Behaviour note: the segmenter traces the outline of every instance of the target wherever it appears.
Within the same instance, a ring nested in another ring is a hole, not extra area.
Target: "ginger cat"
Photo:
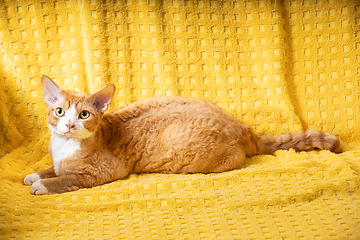
[[[52,133],[49,145],[49,153],[53,161],[53,166],[48,169],[28,175],[24,179],[25,185],[32,185],[30,192],[36,195],[60,193],[77,190],[81,188],[89,188],[127,177],[131,173],[148,173],[152,172],[163,173],[217,173],[240,168],[247,156],[253,156],[259,154],[271,154],[280,149],[310,150],[323,149],[338,153],[343,152],[343,143],[336,137],[328,133],[316,130],[310,130],[284,134],[279,136],[265,135],[260,137],[251,128],[223,110],[218,106],[206,100],[178,97],[156,97],[133,103],[125,107],[104,114],[115,92],[115,85],[110,85],[92,95],[70,91],[64,91],[55,84],[51,79],[44,75],[41,80],[44,98],[47,109],[48,126]]]

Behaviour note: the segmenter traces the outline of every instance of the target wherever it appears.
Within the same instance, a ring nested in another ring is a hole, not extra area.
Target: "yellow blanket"
[[[0,5],[0,239],[258,239],[360,239],[360,67],[360,4],[354,0],[279,1],[155,0],[92,0],[20,1],[4,0]],[[155,174],[132,175],[126,179],[90,189],[49,196],[33,196],[22,182],[25,175],[52,166],[47,151],[49,134],[40,84],[41,74],[49,75],[64,89],[93,92],[113,82],[117,87],[116,96],[111,105],[112,109],[147,97],[180,95],[211,100],[253,127],[258,133],[279,134],[292,130],[319,129],[335,134],[344,141],[346,152],[338,155],[326,151],[310,152],[279,151],[273,156],[258,156],[248,159],[244,168],[220,174],[169,175]]]

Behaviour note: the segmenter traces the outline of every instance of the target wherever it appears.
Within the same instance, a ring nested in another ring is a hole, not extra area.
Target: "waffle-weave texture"
[[[360,3],[354,0],[274,1],[136,0],[22,1],[9,0],[0,2],[0,239],[360,239],[360,80],[359,73],[360,51]],[[82,189],[75,192],[46,196],[33,196],[22,182],[26,175],[52,166],[47,149],[49,133],[46,127],[46,111],[39,80],[42,74],[48,75],[63,88],[92,93],[112,82],[118,87],[110,109],[118,108],[135,101],[154,96],[185,96],[209,99],[251,126],[259,133],[277,134],[304,129],[319,129],[335,134],[344,141],[346,151],[338,155],[325,151],[313,152],[277,151],[274,156],[258,156],[247,159],[244,168],[220,174],[169,175],[161,174],[132,175],[126,179],[90,189]]]

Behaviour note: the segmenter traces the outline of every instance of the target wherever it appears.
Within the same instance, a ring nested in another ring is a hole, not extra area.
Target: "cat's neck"
[[[63,136],[56,133],[52,132],[50,148],[51,155],[52,161],[53,159],[54,170],[57,175],[59,174],[59,167],[62,160],[72,156],[75,152],[81,149],[81,145],[82,141],[77,139]]]
[[[56,175],[59,175],[59,169],[62,161],[73,156],[76,152],[80,151],[82,152],[95,151],[99,146],[96,136],[94,134],[88,138],[84,139],[80,139],[69,137],[63,136],[56,133],[52,132],[50,146],[49,144],[50,155],[53,161],[54,170]]]

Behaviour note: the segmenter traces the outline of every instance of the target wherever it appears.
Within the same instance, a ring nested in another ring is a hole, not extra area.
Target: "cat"
[[[272,154],[277,150],[287,150],[291,148],[299,151],[323,149],[338,153],[342,153],[344,145],[340,139],[326,132],[315,130],[308,130],[285,134],[278,136],[268,135],[258,136],[250,127],[223,110],[217,105],[206,100],[181,97],[155,97],[132,103],[122,108],[105,113],[115,92],[115,86],[112,84],[93,94],[79,93],[70,90],[64,91],[48,77],[43,75],[41,81],[44,99],[47,109],[47,123],[52,135],[49,144],[49,153],[54,166],[40,172],[27,175],[24,180],[25,185],[32,185],[30,192],[36,195],[61,193],[77,190],[81,188],[89,188],[125,178],[132,173],[181,173],[185,174],[196,173],[218,173],[240,168],[247,157],[262,154]]]

